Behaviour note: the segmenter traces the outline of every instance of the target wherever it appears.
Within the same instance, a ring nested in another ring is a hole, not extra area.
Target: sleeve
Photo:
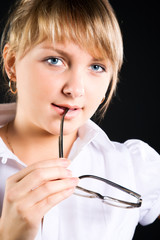
[[[139,140],[129,140],[125,142],[126,147],[128,148],[133,162],[133,166],[135,175],[135,179],[138,193],[140,193],[142,197],[142,205],[140,209],[140,216],[139,223],[142,225],[147,225],[152,223],[160,214],[160,155],[152,148],[147,144]]]

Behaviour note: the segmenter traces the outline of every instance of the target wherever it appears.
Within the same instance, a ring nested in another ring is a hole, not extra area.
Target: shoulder
[[[157,152],[150,146],[146,143],[140,140],[133,139],[131,140],[127,140],[124,144],[125,147],[129,153],[130,156],[132,161],[132,164],[134,168],[136,175],[137,176],[144,180],[145,179],[147,180],[147,178],[151,180],[151,178],[155,178],[156,180],[156,176],[160,181],[160,156],[158,152]]]
[[[143,141],[141,140],[135,139],[131,139],[129,140],[128,140],[123,143],[113,142],[114,146],[115,146],[116,150],[126,152],[131,158],[135,167],[141,166],[144,164],[151,164],[160,163],[160,157],[159,153],[154,150],[153,148]]]
[[[135,161],[139,159],[142,159],[142,161],[151,161],[156,162],[154,161],[160,160],[160,156],[153,148],[143,141],[138,139],[130,139],[122,143],[121,142],[117,142],[110,140],[106,133],[95,123],[93,121],[89,121],[85,126],[83,133],[85,132],[85,137],[90,140],[89,141],[95,148],[103,150],[106,152],[117,152],[128,155],[129,156]]]
[[[6,126],[2,127],[0,127],[0,138],[2,138],[3,139],[5,135],[5,132]]]
[[[16,111],[16,103],[7,103],[3,104],[0,104],[0,126],[2,126],[11,121],[14,119]]]
[[[6,124],[14,119],[16,110],[16,103],[3,103],[5,104],[0,104],[0,136],[3,140],[5,138]]]
[[[140,140],[134,139],[130,139],[132,140],[127,140],[124,144],[133,156],[139,156],[143,159],[146,159],[152,161],[158,160],[159,162],[160,158],[160,157],[158,153],[150,146],[146,143]]]

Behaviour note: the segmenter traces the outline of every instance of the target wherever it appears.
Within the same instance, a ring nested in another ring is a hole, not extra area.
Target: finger
[[[21,199],[21,208],[29,209],[30,208],[34,205],[38,204],[37,203],[42,201],[50,197],[51,196],[56,198],[56,194],[59,193],[64,192],[64,191],[69,189],[74,188],[77,186],[79,179],[77,178],[70,178],[68,179],[59,180],[55,181],[51,181],[44,184],[32,191],[23,199]]]
[[[9,198],[12,201],[14,201],[24,197],[28,192],[37,188],[45,183],[59,179],[71,178],[72,176],[72,175],[71,171],[65,168],[59,167],[50,168],[52,167],[48,168],[35,169],[26,176],[20,181],[18,182],[13,186],[10,189],[8,194],[10,195]]]
[[[34,170],[26,176],[20,181],[16,184],[16,188],[18,192],[19,191],[23,189],[25,185],[25,191],[27,192],[35,189],[46,182],[51,181],[53,181],[58,179],[71,178],[72,176],[72,172],[69,170],[65,168],[59,167],[54,167],[54,168],[36,169]]]
[[[56,167],[56,166],[67,168],[70,164],[70,160],[63,158],[56,158],[58,159],[47,160],[41,161],[37,163],[31,165],[23,169],[9,178],[10,181],[11,179],[11,182],[17,182],[24,178],[27,175],[35,169],[48,168]]]
[[[76,188],[72,188],[65,190],[61,192],[49,196],[43,200],[39,202],[31,208],[31,212],[34,212],[38,214],[34,217],[38,218],[36,219],[38,222],[38,219],[42,219],[43,216],[52,208],[64,200],[72,195],[75,189]]]

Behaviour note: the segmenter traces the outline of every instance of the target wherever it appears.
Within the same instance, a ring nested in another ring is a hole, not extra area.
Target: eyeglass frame
[[[107,196],[104,196],[99,193],[98,193],[94,191],[89,190],[85,188],[79,187],[81,186],[76,186],[76,188],[84,192],[91,194],[90,196],[84,196],[80,194],[75,193],[75,194],[83,197],[92,198],[97,198],[101,199],[105,203],[109,205],[116,206],[114,203],[118,203],[126,205],[127,206],[122,206],[118,205],[117,207],[126,208],[137,208],[141,206],[142,202],[142,200],[141,195],[133,191],[118,184],[107,179],[105,179],[95,175],[83,175],[78,177],[80,178],[78,179],[91,178],[101,181],[126,193],[136,198],[137,199],[137,203],[130,202],[126,201],[111,197]],[[105,202],[105,200],[110,200],[114,202],[112,205],[112,203]]]
[[[127,205],[129,206],[118,206],[116,207],[125,208],[137,208],[141,207],[142,203],[142,200],[141,195],[133,191],[118,184],[107,179],[102,178],[94,175],[82,175],[78,177],[80,178],[79,179],[87,178],[91,178],[104,182],[109,185],[118,189],[136,198],[137,199],[137,203],[130,202],[121,200],[116,198],[113,198],[108,196],[104,196],[99,193],[83,188],[79,186],[76,186],[76,188],[84,192],[86,192],[92,194],[91,196],[85,196],[78,194],[75,193],[75,194],[83,197],[92,198],[98,198],[102,200],[105,203],[109,205],[115,206],[117,206],[111,203],[105,202],[105,200],[110,200],[116,203],[118,203],[117,202],[121,204]],[[63,130],[64,120],[65,116],[69,110],[70,109],[66,108],[62,117],[60,125],[59,145],[59,157],[62,158],[63,158]]]

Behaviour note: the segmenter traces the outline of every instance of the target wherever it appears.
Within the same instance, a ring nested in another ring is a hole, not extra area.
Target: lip
[[[65,119],[71,119],[76,117],[82,110],[82,108],[78,106],[74,105],[70,105],[66,104],[63,105],[59,104],[61,105],[57,105],[53,103],[51,104],[53,109],[61,116],[63,115],[65,110],[66,110],[67,107],[69,110],[65,116]]]

